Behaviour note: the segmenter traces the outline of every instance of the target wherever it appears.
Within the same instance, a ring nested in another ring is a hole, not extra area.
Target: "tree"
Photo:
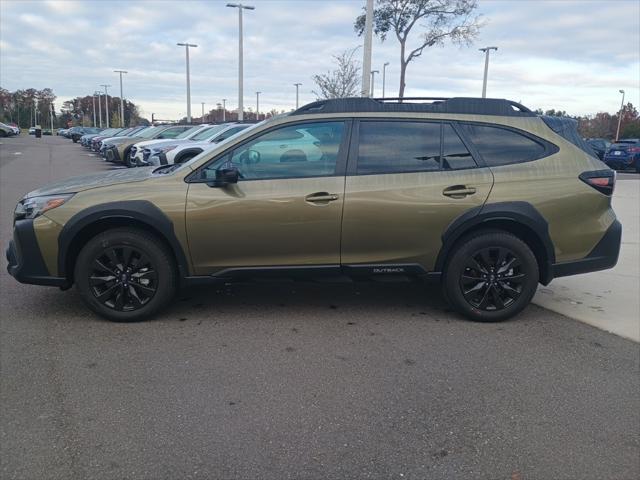
[[[360,47],[357,47],[351,50],[347,50],[338,55],[333,56],[337,65],[337,68],[324,74],[314,75],[312,78],[319,90],[312,92],[320,99],[342,98],[356,96],[358,92],[358,86],[360,82],[360,66],[353,58],[355,51]]]
[[[394,34],[400,45],[400,76],[399,97],[403,98],[406,85],[406,71],[409,63],[422,55],[425,48],[437,45],[443,46],[446,40],[458,45],[470,45],[484,24],[474,12],[478,8],[477,0],[377,0],[378,7],[373,10],[374,33],[384,41],[390,32]],[[418,25],[424,29],[416,41],[414,48],[408,50],[407,43],[412,30]],[[360,35],[364,33],[365,19],[365,13],[356,19],[354,26],[355,31]]]

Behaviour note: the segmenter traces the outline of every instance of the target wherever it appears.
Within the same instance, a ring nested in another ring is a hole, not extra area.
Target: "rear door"
[[[411,120],[392,121],[362,120],[355,123],[346,181],[342,236],[341,260],[343,265],[382,273],[388,272],[398,273],[433,269],[437,255],[442,245],[442,234],[454,219],[468,211],[484,204],[492,187],[493,177],[490,169],[478,165],[452,123]],[[379,265],[393,265],[401,267],[388,270]]]

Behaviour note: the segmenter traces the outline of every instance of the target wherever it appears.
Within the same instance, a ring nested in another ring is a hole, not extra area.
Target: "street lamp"
[[[255,7],[251,6],[247,6],[240,3],[237,4],[229,3],[225,6],[232,8],[238,8],[239,18],[239,44],[238,89],[238,120],[243,121],[243,10],[255,10]]]
[[[227,122],[226,121],[226,103],[227,99],[222,99],[223,105],[223,123]]]
[[[204,108],[205,102],[201,102],[202,110],[201,123],[204,123]]]
[[[120,106],[121,128],[124,128],[124,109],[123,96],[123,92],[122,73],[126,74],[129,72],[122,70],[114,70],[114,73],[119,73],[120,79]]]
[[[259,91],[256,92],[256,120],[259,120],[259,95],[262,93]]]
[[[488,47],[480,48],[479,51],[485,52],[485,59],[484,76],[482,94],[482,98],[486,98],[487,77],[488,75],[489,55],[491,50],[493,50],[497,51],[498,47],[492,46],[493,47]]]
[[[389,64],[389,62],[385,62],[383,65],[383,71],[382,90],[382,98],[385,98],[385,94],[386,78],[386,68]]]
[[[621,107],[620,108],[618,123],[616,135],[616,143],[619,139],[619,136],[621,124],[622,115],[624,106],[625,91],[621,89],[619,91],[622,95]]]
[[[296,88],[296,111],[299,107],[299,86],[303,85],[300,83],[294,83],[294,85]]]
[[[371,68],[373,24],[374,7],[373,0],[367,0],[365,14],[364,43],[362,69],[362,83],[361,96],[366,97],[370,91],[370,74]]]
[[[106,114],[106,128],[110,128],[109,117],[109,110],[108,89],[112,85],[108,85],[102,84],[100,86],[104,87],[105,91]]]
[[[94,91],[94,93],[92,97],[93,115],[93,127],[97,127],[96,120],[96,106],[95,101],[96,93],[98,93]]]
[[[371,73],[371,86],[370,97],[373,97],[374,95],[374,86],[375,74],[380,72],[377,70],[372,70]]]
[[[102,128],[102,123],[101,104],[101,92],[99,91],[95,91],[94,94],[98,96],[98,103],[99,123],[99,127]],[[95,112],[94,110],[94,114],[95,116]]]
[[[187,96],[187,123],[191,124],[191,107],[190,86],[190,71],[189,52],[189,48],[192,47],[196,48],[198,45],[186,43],[177,43],[177,46],[184,46],[186,54],[186,74]]]

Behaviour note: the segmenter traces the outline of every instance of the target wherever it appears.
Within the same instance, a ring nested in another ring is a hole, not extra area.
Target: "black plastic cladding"
[[[519,103],[509,100],[466,97],[442,98],[428,98],[414,97],[404,98],[402,102],[397,99],[375,99],[363,97],[349,97],[349,98],[321,100],[308,104],[295,111],[290,115],[333,113],[370,112],[403,112],[436,113],[491,115],[525,117],[536,117],[535,113]],[[413,100],[431,100],[431,103],[407,103]]]

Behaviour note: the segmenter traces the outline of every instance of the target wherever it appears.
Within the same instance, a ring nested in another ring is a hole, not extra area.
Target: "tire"
[[[123,163],[126,167],[131,168],[135,167],[136,165],[131,163],[130,152],[131,154],[131,150],[132,149],[128,148],[123,152]]]
[[[115,322],[135,322],[151,317],[167,306],[177,291],[177,273],[173,257],[167,248],[157,237],[142,230],[127,228],[117,228],[100,233],[87,242],[78,256],[74,271],[76,287],[86,305],[98,315]]]
[[[456,311],[473,321],[486,322],[496,322],[508,319],[516,315],[528,305],[536,291],[539,278],[539,267],[535,256],[527,244],[512,234],[497,230],[479,232],[461,240],[451,254],[445,268],[443,283],[445,296]]]

